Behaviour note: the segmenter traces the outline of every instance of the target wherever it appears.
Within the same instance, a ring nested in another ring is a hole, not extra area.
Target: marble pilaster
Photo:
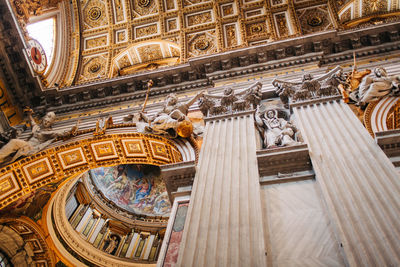
[[[253,112],[245,112],[229,116],[221,116],[206,120],[205,134],[193,186],[191,198],[178,258],[177,266],[265,266],[266,262],[261,211],[260,190],[256,153],[256,142]]]
[[[317,183],[320,188],[334,226],[336,234],[348,265],[353,266],[400,266],[400,182],[399,175],[392,163],[372,138],[347,105],[337,98],[332,98],[326,101],[316,100],[301,103],[291,106],[302,134],[309,147],[311,160],[314,168]]]

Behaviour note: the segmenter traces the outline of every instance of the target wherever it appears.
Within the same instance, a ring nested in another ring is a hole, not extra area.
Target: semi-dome
[[[89,171],[90,177],[94,184],[95,189],[104,197],[119,207],[131,213],[149,216],[168,216],[170,212],[171,206],[165,184],[160,176],[160,171],[159,167],[150,165],[120,165],[111,167],[100,167]]]

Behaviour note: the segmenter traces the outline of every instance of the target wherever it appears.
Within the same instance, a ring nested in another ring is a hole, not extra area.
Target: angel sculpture
[[[288,108],[289,101],[290,97],[294,102],[299,101],[306,100],[318,97],[334,95],[338,94],[338,88],[339,84],[343,84],[346,80],[343,74],[340,66],[336,66],[336,67],[324,75],[318,78],[314,78],[311,74],[307,74],[303,75],[302,82],[288,82],[280,80],[274,79],[272,82],[273,86],[276,88],[275,91],[279,96],[286,108]]]
[[[53,141],[58,138],[68,138],[72,136],[76,135],[78,128],[79,121],[77,125],[66,131],[57,131],[52,129],[52,125],[56,118],[55,112],[50,112],[45,115],[42,119],[40,124],[36,123],[32,116],[33,112],[31,109],[26,109],[32,128],[32,135],[27,141],[17,138],[12,139],[0,149],[0,163],[4,163],[8,161],[12,162],[18,159],[19,157],[31,155],[47,147]]]
[[[222,96],[218,95],[214,95],[204,94],[199,100],[199,107],[204,116],[208,116],[219,115],[225,113],[237,111],[242,111],[247,110],[252,108],[254,109],[260,104],[262,97],[262,91],[261,93],[262,84],[258,82],[254,84],[238,93],[235,93],[233,89],[229,87],[225,88]]]
[[[278,117],[278,109],[269,109],[264,112],[260,112],[258,108],[255,114],[255,120],[257,128],[260,132],[263,138],[264,147],[268,149],[277,147],[282,146],[289,146],[298,144],[300,143],[295,141],[295,137],[296,127],[289,122],[282,118]]]
[[[190,136],[193,132],[193,128],[192,124],[190,120],[187,116],[190,106],[194,104],[202,95],[203,97],[203,92],[201,92],[195,96],[191,99],[185,103],[178,103],[178,97],[174,94],[170,94],[166,99],[162,110],[157,113],[154,117],[147,116],[144,112],[140,112],[140,120],[144,121],[149,124],[145,128],[146,131],[158,134],[164,134],[173,137],[177,137],[178,135],[185,138]]]
[[[368,103],[379,99],[390,94],[397,94],[399,90],[400,76],[389,76],[384,68],[379,67],[374,69],[374,73],[364,77],[359,85],[359,90],[358,94],[359,98],[359,105],[364,105]]]

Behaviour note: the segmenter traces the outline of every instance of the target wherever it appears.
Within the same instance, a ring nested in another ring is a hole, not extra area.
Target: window
[[[28,24],[26,28],[30,37],[37,40],[41,45],[45,51],[48,63],[50,66],[53,55],[55,39],[55,18],[48,18],[50,19],[41,20],[41,21],[30,24]]]

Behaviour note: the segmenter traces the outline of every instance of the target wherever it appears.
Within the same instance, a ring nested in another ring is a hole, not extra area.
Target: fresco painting
[[[90,170],[90,174],[93,181],[97,188],[102,192],[105,197],[127,211],[139,214],[151,216],[169,216],[171,207],[165,185],[160,176],[160,172],[158,167],[149,165],[120,165],[111,167],[101,167],[96,169]]]

